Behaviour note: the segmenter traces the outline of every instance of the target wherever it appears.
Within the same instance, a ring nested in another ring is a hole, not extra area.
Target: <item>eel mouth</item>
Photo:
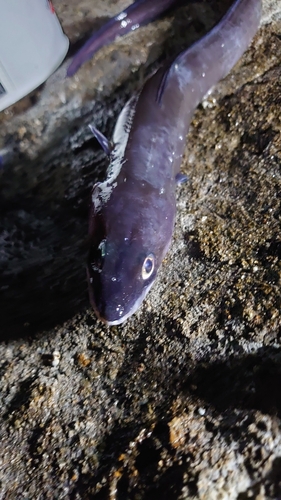
[[[113,326],[120,325],[128,320],[140,307],[143,301],[153,284],[154,280],[142,289],[142,292],[130,307],[126,307],[122,308],[122,305],[113,305],[108,302],[104,300],[102,305],[96,302],[91,284],[89,271],[87,270],[88,285],[90,302],[97,317],[100,321],[108,326]]]

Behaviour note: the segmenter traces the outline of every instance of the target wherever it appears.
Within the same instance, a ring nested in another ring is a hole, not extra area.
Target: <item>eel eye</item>
[[[94,271],[101,272],[103,266],[104,258],[106,254],[106,241],[104,238],[100,243],[97,248],[93,249],[92,253],[90,257],[92,270]]]
[[[142,276],[143,280],[147,280],[152,274],[154,270],[155,264],[155,259],[153,254],[149,254],[145,259],[143,263],[142,270]]]

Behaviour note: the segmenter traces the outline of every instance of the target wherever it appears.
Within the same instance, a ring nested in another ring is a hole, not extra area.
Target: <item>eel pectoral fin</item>
[[[89,123],[89,127],[91,131],[97,140],[104,151],[109,157],[111,153],[113,148],[113,147],[111,143],[97,128],[90,124]]]

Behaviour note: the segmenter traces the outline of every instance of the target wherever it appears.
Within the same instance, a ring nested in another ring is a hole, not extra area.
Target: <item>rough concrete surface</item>
[[[85,273],[88,201],[92,184],[104,175],[106,159],[86,126],[92,122],[109,136],[125,100],[140,86],[144,78],[166,58],[174,56],[183,47],[202,35],[226,9],[224,0],[211,5],[204,3],[182,8],[103,49],[71,79],[64,79],[67,62],[36,91],[0,114],[1,187],[0,262],[1,268],[0,421],[0,499],[57,499],[95,499],[264,500],[281,498],[281,316],[280,312],[281,124],[281,42],[280,1],[264,3],[264,22],[249,50],[232,72],[197,109],[187,140],[186,155],[182,167],[190,181],[178,189],[178,217],[172,246],[156,282],[140,310],[124,325],[109,328],[100,323],[89,306]],[[72,45],[69,53],[73,53],[90,32],[129,3],[122,0],[53,0],[58,14]]]

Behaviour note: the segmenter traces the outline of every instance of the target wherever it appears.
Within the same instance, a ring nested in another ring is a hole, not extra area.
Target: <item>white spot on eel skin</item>
[[[122,12],[115,18],[119,21],[123,21],[122,20],[127,17],[127,13],[123,12]]]

